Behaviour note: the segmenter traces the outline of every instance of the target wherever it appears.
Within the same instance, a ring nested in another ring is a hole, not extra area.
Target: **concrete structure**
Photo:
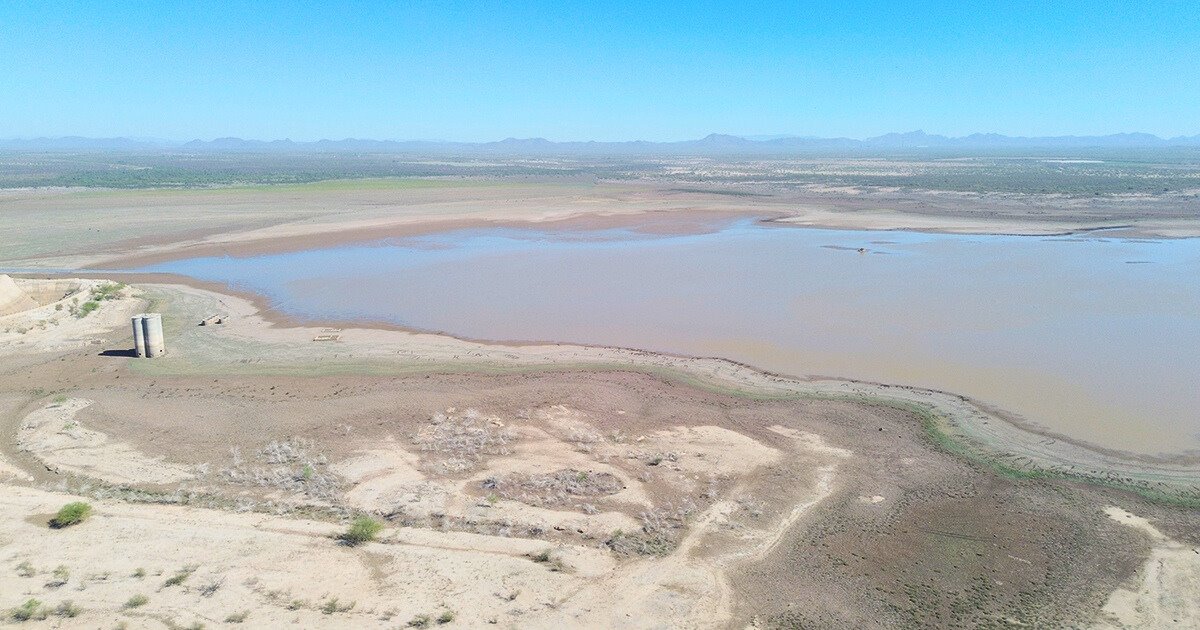
[[[135,347],[135,356],[138,358],[143,358],[146,356],[145,345],[145,339],[143,323],[146,314],[139,314],[132,317],[132,324]]]
[[[162,355],[165,351],[164,337],[163,332],[161,315],[156,313],[148,313],[143,315],[143,330],[145,349],[145,356],[148,358],[155,358]]]

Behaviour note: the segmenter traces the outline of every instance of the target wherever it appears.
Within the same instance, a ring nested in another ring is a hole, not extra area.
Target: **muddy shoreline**
[[[801,397],[890,401],[894,404],[923,406],[940,399],[942,406],[933,405],[933,422],[927,429],[965,449],[961,454],[1008,470],[1016,460],[1021,474],[1043,474],[1086,480],[1170,497],[1181,490],[1188,497],[1200,490],[1200,453],[1179,453],[1164,457],[1106,448],[1033,425],[1017,415],[966,396],[943,390],[822,375],[793,375],[769,371],[747,364],[719,357],[692,356],[625,347],[534,340],[506,341],[467,338],[436,331],[419,330],[385,322],[298,319],[273,309],[265,296],[187,277],[170,274],[72,274],[97,280],[114,279],[139,286],[184,287],[215,296],[226,296],[241,304],[231,309],[235,317],[250,318],[248,335],[257,336],[256,330],[268,330],[296,339],[320,334],[327,329],[397,342],[412,336],[433,339],[437,354],[461,347],[480,347],[499,353],[550,348],[576,353],[573,361],[585,360],[593,363],[591,370],[613,361],[614,356],[639,357],[635,362],[651,368],[658,364],[685,376],[693,365],[727,365],[743,374],[735,390],[746,396],[794,396],[788,382],[807,390]],[[20,277],[62,277],[58,274],[24,274]],[[212,313],[204,313],[181,325],[187,326]],[[1143,483],[1134,480],[1143,477],[1160,481]],[[707,386],[729,387],[718,380]],[[520,360],[510,367],[520,369]]]

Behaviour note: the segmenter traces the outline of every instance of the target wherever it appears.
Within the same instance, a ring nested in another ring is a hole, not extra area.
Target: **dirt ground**
[[[572,347],[491,347],[404,332],[340,330],[338,342],[312,341],[322,332],[256,320],[247,303],[184,287],[134,287],[79,318],[41,305],[0,341],[0,608],[12,612],[34,599],[27,625],[53,627],[238,627],[397,627],[421,625],[455,627],[1189,627],[1195,623],[1194,589],[1200,572],[1200,515],[1106,487],[999,474],[939,447],[913,412],[864,399],[779,395],[735,365]],[[129,358],[128,315],[150,308],[165,312],[169,354],[160,360]],[[385,526],[376,541],[352,548],[336,539],[358,515],[370,515]],[[96,513],[82,524],[58,530],[46,526],[55,509],[76,498],[92,503]],[[213,299],[237,316],[225,324],[200,328],[196,315],[215,309]],[[743,386],[717,389],[681,376],[707,371]],[[101,283],[60,286],[66,300]]]

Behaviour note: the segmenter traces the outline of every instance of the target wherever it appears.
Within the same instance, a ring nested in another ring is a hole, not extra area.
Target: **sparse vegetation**
[[[69,618],[77,617],[82,612],[82,608],[76,605],[71,600],[67,600],[62,602],[54,609],[53,614],[60,617]]]
[[[243,623],[247,619],[249,615],[249,611],[239,611],[239,612],[228,614],[225,619],[224,618],[225,623]]]
[[[163,586],[168,587],[177,586],[183,584],[195,571],[197,567],[190,565],[183,568],[178,571],[164,582]]]
[[[334,501],[340,496],[341,484],[337,476],[326,471],[328,462],[324,454],[314,452],[315,446],[310,440],[294,437],[287,440],[274,440],[268,443],[254,455],[261,465],[251,465],[245,461],[239,449],[231,449],[232,464],[221,470],[221,475],[228,481],[241,484],[280,489],[304,494],[315,499]]]
[[[621,555],[643,555],[664,556],[673,551],[678,543],[677,536],[685,525],[687,517],[695,510],[695,505],[689,499],[678,506],[668,505],[644,511],[640,514],[642,526],[639,532],[627,533],[617,529],[604,543],[614,552]]]
[[[553,554],[551,550],[547,549],[536,554],[532,554],[530,557],[533,561],[542,564],[546,564],[551,571],[558,572],[565,572],[567,568],[561,559]]]
[[[48,588],[57,588],[63,586],[69,581],[70,573],[69,568],[64,565],[59,565],[53,570],[51,580],[47,582],[45,586]]]
[[[446,624],[451,622],[455,619],[456,615],[453,611],[446,610],[439,615],[436,620],[438,624]]]
[[[79,318],[85,317],[99,308],[101,302],[119,298],[119,292],[127,286],[122,283],[114,283],[110,282],[98,286],[92,289],[88,300],[79,305],[78,300],[73,300],[69,312],[73,315]]]
[[[339,536],[339,540],[344,544],[348,546],[357,546],[374,540],[383,527],[382,523],[372,518],[365,516],[360,516],[353,521],[347,531]]]
[[[89,504],[82,502],[73,502],[64,505],[50,521],[49,526],[55,529],[59,529],[75,525],[81,523],[89,517],[93,510]]]
[[[142,594],[135,594],[128,599],[124,604],[124,608],[129,609],[138,608],[145,605],[149,602],[149,598]]]
[[[430,616],[426,614],[418,614],[407,622],[406,626],[413,628],[424,628],[429,626],[432,620]]]
[[[551,473],[526,475],[516,474],[499,477],[489,477],[482,482],[482,487],[489,491],[489,503],[492,496],[513,500],[540,507],[573,507],[586,511],[579,499],[609,496],[620,491],[625,487],[617,476],[606,472],[594,473],[572,469],[563,469]]]
[[[123,283],[109,282],[94,288],[91,293],[91,298],[97,302],[115,299],[119,297],[119,293],[127,286]]]
[[[49,613],[45,607],[39,600],[31,598],[19,606],[10,610],[9,616],[13,621],[20,622],[35,620],[43,620],[47,618]]]
[[[223,586],[224,578],[219,578],[203,585],[198,589],[202,597],[210,597],[213,595]]]
[[[15,568],[17,574],[21,577],[25,577],[27,578],[32,577],[36,574],[36,570],[30,562],[26,561],[21,561]]]
[[[76,317],[81,318],[85,317],[99,308],[100,304],[94,300],[89,300],[77,307],[73,308],[72,312]]]
[[[337,597],[330,597],[320,606],[320,610],[323,614],[330,615],[337,613],[341,613],[351,611],[355,606],[357,602],[341,603]]]
[[[438,413],[431,418],[430,423],[412,436],[412,441],[420,450],[429,454],[425,468],[440,474],[455,474],[474,469],[486,455],[506,455],[511,453],[510,444],[516,440],[518,434],[498,419],[486,417],[476,409],[468,409],[459,413]]]

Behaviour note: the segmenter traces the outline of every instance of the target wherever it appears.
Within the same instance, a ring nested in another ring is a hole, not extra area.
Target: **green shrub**
[[[43,620],[47,618],[48,613],[40,601],[33,599],[29,599],[25,603],[18,607],[11,610],[10,615],[11,619],[18,622],[22,622],[32,620]]]
[[[225,619],[225,623],[243,623],[248,616],[249,612],[247,611],[240,611],[242,612],[233,613],[229,614]]]
[[[452,622],[455,618],[455,612],[448,610],[446,610],[439,615],[436,620],[438,624],[446,624]]]
[[[97,302],[107,300],[117,299],[121,290],[127,286],[122,283],[116,283],[110,282],[94,288],[91,293],[91,301]]]
[[[92,312],[99,308],[99,302],[90,299],[89,301],[85,302],[75,310],[76,317],[81,318],[85,317]]]
[[[355,519],[350,526],[348,530],[339,537],[342,542],[349,546],[357,546],[374,540],[383,527],[382,523],[369,517],[363,516]]]
[[[135,594],[128,599],[124,605],[124,607],[128,609],[137,608],[147,604],[149,600],[148,597],[142,594]]]
[[[407,624],[408,627],[417,628],[423,628],[430,625],[431,619],[429,615],[420,614],[411,619]]]
[[[165,587],[177,586],[183,583],[196,570],[196,566],[186,566],[178,571],[176,574],[166,580],[163,585]]]
[[[72,502],[63,506],[49,523],[52,528],[58,529],[68,527],[82,522],[89,517],[92,512],[92,508],[89,504],[82,502]]]
[[[347,604],[340,603],[338,597],[332,597],[324,603],[323,603],[320,609],[323,614],[329,615],[342,612],[347,612],[354,608],[357,602],[351,602]]]

